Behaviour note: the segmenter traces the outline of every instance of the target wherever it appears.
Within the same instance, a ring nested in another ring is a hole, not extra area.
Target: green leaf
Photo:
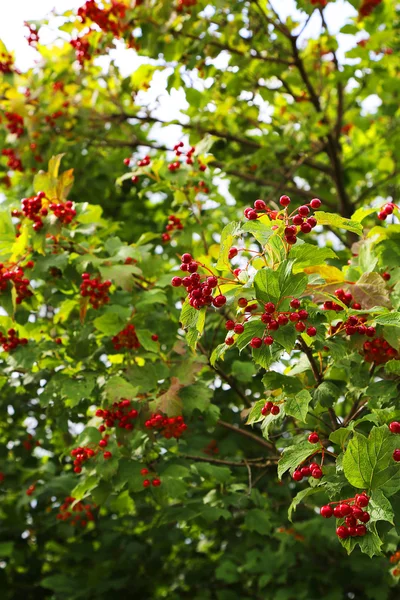
[[[342,427],[334,431],[329,435],[329,440],[343,448],[347,440],[352,433],[352,430],[348,428]]]
[[[400,327],[400,313],[398,312],[392,312],[390,313],[384,314],[376,316],[375,319],[376,323],[380,325],[387,326],[391,326]]]
[[[321,265],[325,263],[328,258],[337,258],[336,254],[332,249],[325,247],[323,248],[307,243],[297,244],[292,247],[290,251],[290,258],[295,260],[294,266],[293,268],[294,272],[298,272],[303,269],[310,266]]]
[[[244,523],[246,528],[250,530],[258,533],[262,535],[267,535],[271,532],[272,526],[271,520],[267,513],[263,510],[258,508],[254,508],[246,512],[245,521]]]
[[[231,477],[231,472],[229,468],[224,466],[218,466],[207,463],[196,463],[195,467],[194,467],[200,476],[207,480],[213,479],[220,483],[227,483]]]
[[[342,229],[355,233],[361,236],[363,231],[361,224],[356,221],[342,217],[339,215],[331,213],[327,213],[323,211],[317,211],[314,215],[319,225],[328,225],[332,227],[336,227]]]
[[[258,221],[249,221],[242,225],[242,231],[244,232],[251,233],[256,240],[263,246],[267,243],[269,239],[274,232],[271,228],[271,224],[266,224],[262,222],[257,220]]]
[[[295,395],[297,396],[287,398],[285,404],[285,410],[287,415],[292,416],[297,419],[301,421],[305,422],[308,412],[308,408],[312,398],[310,393],[306,390],[302,390],[302,391]]]
[[[296,511],[298,505],[307,497],[321,491],[318,487],[307,487],[296,494],[291,503],[288,509],[288,519],[292,522],[293,513]]]
[[[400,360],[396,360],[394,359],[387,362],[384,367],[386,372],[390,374],[400,375]]]
[[[109,336],[113,336],[120,332],[123,328],[125,323],[121,316],[115,313],[108,312],[97,318],[92,322],[97,330]]]
[[[266,327],[259,318],[250,320],[244,324],[244,331],[242,334],[238,335],[236,345],[240,351],[244,349],[250,342],[253,337],[258,337],[262,338]]]
[[[230,267],[230,263],[228,257],[229,251],[233,244],[235,237],[239,236],[241,232],[241,227],[240,223],[234,222],[230,222],[222,231],[220,245],[220,250],[218,259],[216,267],[219,270],[228,270]]]
[[[251,382],[253,377],[256,373],[256,368],[252,362],[246,362],[237,360],[232,363],[232,367],[231,372],[233,377],[239,381],[244,383]]]
[[[389,294],[384,281],[379,273],[372,272],[370,273],[363,273],[362,275],[355,285],[353,285],[351,291],[354,297],[355,301],[361,304],[362,308],[367,309],[373,308],[379,306],[386,307],[390,307],[391,305]]]
[[[324,381],[315,389],[313,397],[315,401],[324,407],[331,407],[334,403],[339,397],[341,393],[339,388],[333,383],[329,381]]]
[[[66,405],[74,408],[83,398],[89,398],[96,384],[96,375],[94,374],[86,373],[84,377],[80,379],[67,379],[63,381],[61,390],[63,395],[67,398]]]
[[[261,414],[261,410],[265,404],[265,399],[261,399],[256,402],[252,407],[248,416],[246,423],[246,425],[251,425],[260,421],[264,420],[265,416]]]
[[[140,329],[136,329],[136,334],[141,345],[145,350],[153,352],[158,353],[160,352],[159,343],[151,339],[153,333],[148,330]]]
[[[392,455],[395,448],[398,443],[394,436],[390,433],[389,428],[385,425],[380,427],[374,427],[371,431],[368,438],[357,432],[349,443],[343,458],[343,463],[344,473],[349,483],[355,487],[371,491],[375,490],[379,488],[386,496],[390,496],[397,492],[400,488],[400,464],[394,461]]]
[[[108,380],[105,388],[105,392],[107,397],[110,402],[120,401],[122,398],[131,400],[136,397],[137,392],[137,388],[133,386],[121,376],[114,376]]]
[[[210,388],[205,386],[203,382],[198,382],[193,385],[182,388],[179,395],[182,401],[182,405],[184,414],[190,416],[196,409],[204,413],[210,405],[210,400],[214,392]]]
[[[80,501],[85,498],[89,496],[92,490],[97,487],[98,483],[98,475],[92,475],[82,479],[75,487],[70,494],[75,498],[76,501]]]
[[[305,441],[295,445],[285,448],[281,457],[278,463],[278,476],[280,480],[284,473],[289,470],[294,470],[296,467],[310,456],[315,453],[315,446],[307,441]]]
[[[389,522],[390,524],[394,525],[394,513],[393,508],[391,503],[380,489],[377,489],[372,492],[370,499],[370,502],[368,506],[368,511],[371,517],[370,522],[385,521]]]

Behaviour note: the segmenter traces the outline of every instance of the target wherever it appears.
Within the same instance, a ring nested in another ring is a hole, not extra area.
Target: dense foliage
[[[27,42],[39,51],[37,66],[21,74],[5,47],[0,48],[1,147],[0,262],[0,583],[5,599],[103,600],[114,592],[125,598],[320,600],[393,600],[398,597],[400,502],[400,231],[395,186],[399,170],[398,85],[399,9],[393,1],[351,0],[355,15],[340,29],[349,49],[345,52],[327,26],[338,2],[298,0],[299,22],[281,16],[268,1],[124,0],[105,3],[89,0],[57,21],[59,34],[53,46],[40,45],[41,23],[27,25]],[[176,122],[159,117],[176,100],[183,107]],[[318,35],[307,36],[308,27],[317,25]]]

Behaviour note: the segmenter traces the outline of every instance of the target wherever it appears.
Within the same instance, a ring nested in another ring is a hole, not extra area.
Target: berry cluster
[[[8,157],[7,164],[7,165],[11,170],[18,171],[22,172],[24,169],[22,163],[22,162],[16,155],[14,150],[10,148],[9,149],[3,148],[1,154]]]
[[[364,17],[368,16],[373,12],[374,8],[375,8],[381,4],[382,0],[363,0],[361,7],[359,9],[359,13],[360,17]]]
[[[112,342],[115,350],[121,350],[122,348],[131,349],[138,349],[140,346],[140,344],[136,334],[135,326],[132,324],[128,324],[125,328],[112,338]]]
[[[271,220],[283,220],[285,225],[284,233],[285,241],[290,245],[296,244],[297,236],[300,232],[306,234],[310,233],[317,224],[317,220],[314,216],[310,216],[310,209],[317,210],[322,205],[321,201],[317,198],[312,199],[309,204],[301,206],[289,214],[288,207],[291,202],[290,198],[285,195],[280,198],[279,203],[284,208],[283,212],[270,209],[263,200],[259,199],[254,202],[253,208],[249,207],[244,210],[244,216],[249,220],[256,220],[266,212]]]
[[[80,65],[83,66],[86,61],[90,60],[91,56],[90,45],[89,37],[92,32],[90,29],[89,32],[82,36],[76,39],[72,39],[70,42],[71,46],[74,48],[75,52],[76,58]]]
[[[180,219],[174,215],[170,215],[168,218],[168,223],[166,226],[166,232],[162,234],[162,240],[164,243],[170,241],[171,239],[171,233],[178,230],[183,230],[183,225]]]
[[[377,215],[378,219],[382,221],[386,220],[388,216],[392,215],[395,209],[398,209],[398,206],[391,202],[384,205],[383,206],[380,210]]]
[[[357,310],[361,310],[361,304],[354,302],[353,295],[349,292],[347,292],[341,288],[334,291],[334,295],[344,304],[348,307]],[[333,301],[326,301],[323,305],[323,310],[333,310],[339,312],[344,310],[343,306]]]
[[[96,508],[96,505],[88,503],[89,504],[83,504],[82,502],[78,502],[72,507],[71,505],[75,502],[75,498],[69,496],[64,500],[63,504],[59,507],[59,511],[56,517],[58,520],[66,522],[73,526],[80,525],[81,527],[85,527],[89,521],[94,521],[94,515],[92,511]]]
[[[14,134],[18,137],[22,136],[24,132],[24,124],[23,117],[15,113],[5,112],[5,117],[8,122],[6,126],[10,133]]]
[[[96,452],[91,448],[86,446],[84,447],[77,447],[71,451],[71,455],[74,459],[74,472],[78,474],[82,472],[82,464],[94,456],[95,456]]]
[[[328,3],[328,0],[310,0],[311,4],[311,5],[315,6],[319,6],[322,8],[326,7]]]
[[[32,296],[34,294],[28,288],[30,281],[24,276],[25,274],[23,268],[19,266],[7,267],[2,263],[0,263],[0,293],[7,290],[9,282],[13,284],[16,292],[16,304],[21,304],[24,299]],[[25,268],[29,267],[27,264]]]
[[[173,277],[170,284],[174,287],[184,286],[189,295],[189,302],[191,306],[198,310],[205,306],[212,305],[217,308],[221,308],[226,302],[226,297],[221,294],[213,297],[213,290],[218,287],[218,278],[213,275],[204,277],[203,281],[200,280],[202,276],[196,273],[200,264],[194,260],[190,253],[184,253],[181,258],[182,262],[180,266],[181,270],[192,274],[185,277]]]
[[[186,156],[186,160],[185,161],[187,165],[194,165],[194,160],[193,155],[195,151],[195,146],[190,147],[188,151],[183,151],[184,143],[180,142],[174,146],[174,150],[177,157]],[[176,160],[168,165],[168,170],[173,171],[178,170],[181,164],[180,160]],[[207,166],[199,162],[199,171],[205,171]]]
[[[87,273],[82,273],[82,282],[80,286],[80,293],[82,297],[88,297],[90,303],[94,309],[97,309],[109,302],[110,298],[108,294],[110,288],[112,284],[109,280],[102,282],[100,278],[96,278],[90,279],[90,275]]]
[[[177,12],[182,12],[184,9],[193,7],[194,6],[197,4],[197,0],[177,0],[177,4],[176,8]]]
[[[210,456],[214,455],[219,454],[219,450],[217,441],[213,439],[214,440],[211,440],[203,450],[204,453],[210,455]]]
[[[73,219],[76,215],[76,211],[73,207],[73,202],[71,201],[64,202],[50,203],[49,207],[54,213],[54,214],[61,223],[66,224],[70,224]]]
[[[44,225],[42,218],[43,217],[47,216],[48,212],[47,208],[44,208],[42,201],[46,196],[45,192],[40,191],[34,196],[27,198],[22,199],[21,203],[22,205],[22,214],[33,222],[33,229],[38,232]],[[18,211],[13,211],[12,214],[14,216],[19,216]]]
[[[10,352],[17,348],[19,344],[20,345],[25,345],[28,343],[28,339],[24,338],[19,338],[15,329],[9,329],[6,336],[0,332],[0,342],[5,352]]]
[[[145,167],[150,165],[151,161],[151,160],[150,156],[146,155],[144,158],[138,161],[137,162],[137,166],[140,167]]]
[[[50,115],[46,115],[45,117],[45,121],[50,127],[54,128],[56,125],[56,120],[64,116],[64,112],[60,110],[54,112]]]
[[[187,427],[182,416],[174,417],[166,417],[159,413],[154,413],[145,423],[145,427],[148,429],[158,430],[165,439],[170,439],[172,438],[179,439],[187,428]]]
[[[366,362],[374,363],[378,365],[383,364],[394,358],[398,358],[398,352],[383,338],[375,338],[372,340],[367,340],[363,345],[364,355]]]
[[[390,558],[390,563],[396,565],[396,566],[392,571],[392,573],[394,577],[399,577],[400,575],[400,551],[396,551]]]
[[[39,41],[39,36],[35,26],[29,24],[29,23],[25,22],[24,24],[27,29],[28,29],[28,33],[26,37],[27,41],[30,46],[36,47],[36,46]]]
[[[280,409],[279,405],[271,401],[267,401],[261,410],[261,414],[264,416],[269,416],[267,415],[271,414],[275,416],[279,414],[280,413]]]
[[[96,24],[99,28],[105,32],[111,33],[116,37],[120,36],[125,27],[118,21],[125,17],[127,6],[123,3],[113,1],[109,9],[100,8],[95,0],[87,0],[84,5],[78,9],[77,14],[83,24],[89,20]]]
[[[332,335],[335,333],[344,331],[347,335],[352,336],[356,334],[363,335],[370,337],[374,337],[376,331],[373,326],[366,326],[367,317],[363,316],[358,316],[352,315],[344,322],[340,322],[335,325],[330,327],[330,334]]]
[[[108,428],[116,427],[130,431],[134,428],[134,424],[131,422],[136,420],[138,416],[138,411],[131,408],[131,400],[123,399],[119,402],[114,402],[112,409],[97,409],[95,415],[103,420],[103,424],[99,426],[99,430],[102,434]]]
[[[13,58],[11,54],[5,52],[1,52],[0,57],[0,73],[7,74],[9,74],[13,72],[13,66],[14,62]]]
[[[146,477],[149,473],[149,471],[147,468],[143,468],[140,472],[143,477],[147,478],[143,480],[143,487],[145,488],[150,487],[151,484],[154,487],[159,487],[161,484],[161,480],[157,477],[153,477],[152,481]]]
[[[311,462],[309,465],[299,466],[295,469],[292,475],[293,480],[297,482],[301,481],[305,478],[311,477],[315,479],[322,479],[323,473],[321,466],[315,462]]]
[[[365,524],[369,522],[370,518],[370,514],[363,509],[369,505],[369,498],[364,491],[363,493],[357,495],[353,498],[336,502],[332,502],[322,507],[320,511],[321,516],[325,518],[330,518],[334,516],[338,519],[345,519],[344,524],[339,525],[336,530],[337,537],[345,540],[349,537],[363,537],[368,532]]]

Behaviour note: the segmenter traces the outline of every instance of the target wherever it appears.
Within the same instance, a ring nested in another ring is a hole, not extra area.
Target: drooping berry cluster
[[[300,466],[295,469],[292,475],[293,481],[299,482],[306,478],[311,477],[315,479],[322,479],[323,473],[321,466],[317,462],[312,462],[308,465]]]
[[[16,137],[21,137],[24,132],[24,122],[23,117],[15,113],[5,112],[5,117],[8,122],[6,127],[11,133],[16,135]]]
[[[176,8],[177,12],[181,12],[185,9],[190,8],[196,5],[197,4],[197,0],[177,0],[177,4]]]
[[[74,459],[74,472],[78,474],[82,472],[82,466],[85,462],[91,458],[96,455],[96,451],[88,446],[78,447],[71,451],[71,455]]]
[[[147,477],[147,475],[149,475],[149,471],[147,468],[143,468],[140,472],[143,477],[146,477],[143,481],[143,487],[146,488],[150,487],[151,484],[153,487],[157,487],[161,486],[161,480],[157,477],[153,477],[151,481]]]
[[[294,245],[297,240],[297,236],[300,232],[305,234],[310,233],[317,224],[317,220],[314,216],[310,216],[310,209],[317,210],[322,205],[321,201],[317,198],[312,199],[309,204],[301,206],[289,214],[288,207],[291,202],[290,198],[285,195],[280,198],[279,203],[285,210],[279,211],[270,209],[263,200],[259,199],[254,202],[254,208],[249,207],[244,210],[244,216],[250,220],[256,220],[263,214],[267,214],[272,221],[278,220],[283,221],[285,225],[284,234],[285,241],[290,245]]]
[[[344,289],[340,288],[334,291],[334,295],[344,304],[349,308],[353,308],[355,310],[361,310],[361,305],[354,301],[353,295],[349,292],[346,292]],[[345,310],[343,306],[333,301],[327,300],[329,301],[324,302],[323,307],[324,310],[333,310],[337,312],[341,312],[341,311]]]
[[[214,455],[219,454],[219,450],[217,441],[213,439],[214,440],[211,440],[203,450],[204,453],[210,455],[210,456]]]
[[[174,146],[174,150],[177,157],[184,156],[186,157],[185,163],[188,165],[194,165],[194,158],[193,156],[196,149],[194,146],[190,147],[189,150],[185,151],[183,150],[184,144],[183,142],[179,142]],[[180,160],[176,160],[168,165],[168,169],[173,172],[178,169],[182,164]],[[207,167],[198,160],[198,167],[200,171],[205,171]]]
[[[159,413],[154,413],[145,423],[145,427],[160,432],[163,437],[167,439],[175,438],[176,439],[180,438],[184,432],[187,428],[187,427],[182,416],[174,417],[168,417],[163,415]]]
[[[376,333],[375,327],[365,325],[367,318],[366,316],[360,316],[352,315],[344,322],[341,321],[335,325],[330,327],[330,334],[332,335],[335,333],[342,332],[344,331],[346,335],[352,336],[356,334],[365,335],[369,337],[373,337]]]
[[[311,4],[311,5],[315,6],[319,6],[322,8],[326,7],[328,3],[328,0],[310,0]]]
[[[86,61],[90,60],[91,56],[91,48],[89,39],[92,32],[92,30],[88,30],[90,31],[78,38],[70,40],[70,45],[74,48],[75,52],[76,58],[80,65],[83,66]]]
[[[36,486],[33,484],[29,486],[26,491],[26,495],[31,496],[34,492],[36,490]]]
[[[374,363],[378,365],[386,363],[390,360],[398,357],[398,352],[383,338],[378,337],[371,340],[366,341],[363,345],[364,355],[366,361],[369,362]]]
[[[24,169],[22,163],[22,162],[17,156],[14,150],[10,148],[5,148],[1,151],[2,155],[8,157],[7,164],[7,168],[8,166],[11,170],[18,171],[22,172]]]
[[[25,27],[29,30],[26,36],[27,41],[30,46],[35,47],[39,41],[39,36],[35,26],[26,22],[24,23]]]
[[[14,61],[12,55],[6,52],[1,52],[0,57],[0,73],[7,74],[9,74],[13,72],[14,68],[13,69]]]
[[[128,349],[139,349],[140,345],[138,338],[136,334],[135,326],[132,324],[128,324],[125,328],[112,338],[112,342],[115,350]]]
[[[73,202],[71,201],[64,202],[50,203],[49,207],[54,213],[54,214],[61,223],[66,224],[70,224],[76,215],[76,211],[73,207]]]
[[[393,214],[395,209],[398,209],[398,206],[393,203],[389,202],[391,203],[386,203],[380,210],[377,215],[378,219],[382,221],[386,220],[388,216],[392,215]]]
[[[103,420],[103,424],[99,426],[99,431],[103,433],[108,428],[116,427],[130,431],[134,428],[134,422],[138,416],[138,411],[131,408],[131,401],[127,399],[123,399],[119,402],[114,402],[111,409],[97,409],[95,415]]]
[[[80,293],[82,297],[89,298],[89,302],[95,310],[109,302],[110,298],[108,294],[110,288],[112,284],[109,280],[102,282],[100,277],[91,279],[89,273],[82,273],[82,282],[80,286]]]
[[[184,286],[189,296],[189,302],[191,306],[198,310],[203,307],[212,305],[217,308],[221,308],[226,302],[226,297],[221,294],[213,296],[213,290],[218,287],[218,279],[215,275],[208,276],[195,273],[198,269],[199,265],[189,253],[184,253],[181,258],[182,262],[180,266],[181,270],[192,274],[185,277],[173,277],[170,284],[174,287]]]
[[[30,281],[25,276],[24,269],[20,266],[6,266],[2,263],[0,263],[0,293],[7,290],[10,282],[14,286],[16,294],[16,304],[21,304],[24,299],[32,296],[33,294],[31,290],[29,290]]]
[[[137,161],[137,165],[138,167],[142,167],[149,166],[151,162],[151,159],[149,155],[147,155],[142,159]]]
[[[370,518],[368,511],[362,510],[369,505],[369,498],[365,492],[357,495],[353,498],[330,503],[322,507],[320,511],[321,516],[325,518],[330,518],[334,516],[338,519],[344,519],[344,522],[337,527],[336,532],[337,536],[342,539],[346,539],[349,537],[362,537],[366,535],[367,531],[365,524],[369,522]]]
[[[24,338],[19,338],[17,332],[13,329],[9,329],[6,336],[0,332],[0,342],[5,352],[11,352],[19,346],[17,345],[24,345],[28,344],[28,339]]]
[[[267,415],[271,414],[275,416],[279,414],[280,413],[280,409],[279,405],[271,401],[267,401],[261,410],[261,414],[264,416],[269,416]]]
[[[359,16],[361,17],[365,17],[371,15],[371,14],[375,8],[381,4],[382,0],[363,0],[363,1],[359,9]]]
[[[124,3],[115,1],[111,3],[110,8],[100,8],[95,0],[87,0],[84,5],[78,9],[77,14],[83,24],[90,20],[97,25],[102,31],[111,33],[116,37],[120,36],[125,27],[119,20],[125,17],[127,7]]]
[[[27,198],[22,199],[21,203],[22,207],[22,214],[27,218],[33,221],[33,227],[35,231],[39,231],[44,225],[42,218],[43,217],[47,216],[48,212],[47,208],[44,208],[42,200],[47,196],[44,192],[40,191],[34,196]],[[13,211],[12,216],[19,216],[18,211]]]
[[[166,226],[166,230],[167,231],[162,234],[162,241],[165,243],[171,240],[171,233],[175,231],[182,230],[183,230],[183,225],[180,219],[174,215],[170,215],[168,218],[168,223]]]
[[[97,505],[90,503],[83,504],[83,502],[77,502],[73,507],[72,505],[76,499],[70,496],[64,499],[63,504],[59,507],[59,511],[56,518],[61,521],[66,522],[73,526],[78,525],[82,527],[86,527],[89,521],[94,521],[95,518],[93,512]]]
[[[390,558],[390,562],[392,565],[396,565],[392,571],[393,576],[395,577],[399,577],[400,575],[400,551],[396,551]]]

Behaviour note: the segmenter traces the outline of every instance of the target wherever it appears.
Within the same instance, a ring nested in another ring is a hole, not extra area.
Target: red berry
[[[282,313],[278,315],[277,321],[280,326],[285,326],[289,321],[288,317],[284,314]]]
[[[178,287],[182,285],[182,278],[177,276],[172,278],[171,283],[173,287]]]
[[[300,470],[295,470],[293,473],[292,478],[296,481],[301,481],[303,478],[303,476]]]
[[[303,216],[302,218],[300,214],[299,216],[298,214],[294,216],[292,220],[294,225],[298,226],[303,224],[304,222]]]
[[[151,337],[152,341],[156,341],[155,342],[159,340],[157,339],[159,339],[157,334],[153,334]]]
[[[184,253],[181,258],[182,263],[188,264],[192,262],[193,259],[192,258],[191,254],[187,253]]]
[[[277,416],[280,412],[280,407],[277,405],[273,405],[271,409],[271,414],[275,416]]]
[[[336,505],[333,510],[333,513],[336,518],[342,518],[344,516],[341,511],[340,505]]]
[[[234,338],[233,337],[229,337],[225,339],[225,344],[229,346],[233,345],[235,342]]]
[[[396,434],[400,434],[400,422],[394,421],[389,424],[389,428],[392,433]]]
[[[306,234],[310,233],[312,229],[311,225],[307,222],[305,223],[303,223],[300,227],[302,233]]]
[[[297,313],[290,313],[289,318],[290,321],[293,322],[297,322],[299,319],[299,314]]]
[[[302,217],[306,217],[309,213],[310,211],[308,207],[309,206],[303,205],[298,208],[298,212]]]
[[[386,204],[383,208],[383,212],[387,215],[389,215],[393,214],[394,210],[394,209],[393,205],[389,203],[390,204]]]
[[[281,195],[279,202],[281,206],[285,207],[289,205],[291,201],[289,197],[287,195],[283,195],[282,197]]]
[[[357,523],[357,519],[352,515],[348,515],[345,520],[346,525],[349,527],[356,527]]]
[[[396,462],[400,462],[400,449],[395,449],[393,453],[393,458]]]
[[[355,501],[356,505],[363,508],[367,506],[369,502],[369,497],[364,493],[360,494],[356,494],[355,499]]]
[[[315,198],[311,200],[310,205],[314,210],[316,210],[320,207],[322,203],[320,199],[316,198]]]
[[[254,202],[254,208],[257,210],[266,210],[267,206],[265,202],[263,200],[259,199]]]
[[[384,272],[383,274],[382,272],[382,277],[385,281],[389,281],[391,278],[391,277],[390,273],[386,272]]]
[[[241,324],[236,324],[234,328],[234,332],[237,334],[239,334],[243,333],[244,329],[244,326]]]
[[[256,349],[261,347],[262,343],[262,339],[258,337],[253,337],[250,342],[250,345],[251,347]]]
[[[142,470],[141,468],[140,474],[143,476],[147,475],[149,473],[148,469],[144,468]]]
[[[107,440],[103,439],[102,438],[99,442],[99,446],[102,448],[106,447],[108,444]]]
[[[215,297],[214,297],[212,302],[215,307],[218,308],[222,307],[226,302],[226,297],[223,295],[219,295]]]
[[[272,345],[274,341],[272,337],[270,336],[266,336],[264,339],[264,344],[268,346]]]
[[[320,439],[318,433],[314,432],[308,436],[308,441],[313,444],[314,444],[318,443]]]
[[[309,315],[307,311],[303,309],[298,312],[299,318],[301,320],[305,320],[307,319]]]
[[[320,512],[321,516],[325,518],[331,518],[333,514],[333,510],[332,509],[329,505],[326,505],[321,507]]]
[[[234,329],[235,325],[234,321],[230,320],[228,320],[225,324],[225,328],[229,331]]]
[[[356,531],[356,535],[360,537],[365,536],[367,532],[367,527],[366,529],[365,525],[359,525],[355,527]]]
[[[306,325],[302,322],[298,322],[297,324],[296,322],[295,328],[297,331],[301,333],[305,331],[306,327]]]
[[[112,453],[108,451],[105,451],[103,455],[105,460],[107,460],[111,458],[112,457]]]
[[[231,247],[229,250],[228,254],[228,258],[231,259],[235,257],[238,253],[238,249],[235,247]]]
[[[312,216],[307,219],[307,223],[313,228],[317,225],[317,221],[315,217]]]
[[[357,506],[353,506],[352,509],[352,513],[354,517],[358,520],[362,517],[363,513],[362,509]]]
[[[245,298],[242,297],[238,299],[238,306],[242,308],[246,307],[248,303],[248,300]]]
[[[305,477],[309,477],[311,474],[311,470],[309,466],[306,466],[301,468],[301,472],[304,478]]]
[[[346,503],[341,503],[339,506],[342,516],[346,516],[352,514],[352,508]]]
[[[342,539],[346,539],[350,536],[348,528],[342,525],[337,528],[336,531],[337,536]]]
[[[363,523],[365,523],[369,522],[370,518],[370,514],[366,511],[365,510],[359,520]]]
[[[150,480],[146,479],[143,482],[143,487],[145,488],[150,486],[151,484]]]
[[[161,480],[158,478],[154,478],[152,481],[152,485],[155,487],[159,487],[161,484]]]
[[[258,217],[258,215],[256,211],[252,209],[248,210],[250,211],[247,211],[246,215],[245,215],[248,220],[256,220]]]
[[[290,307],[294,309],[298,309],[300,306],[300,300],[296,298],[293,298],[290,303]]]
[[[312,337],[316,336],[317,332],[317,329],[315,327],[311,326],[307,329],[306,333],[311,337]]]
[[[312,469],[311,474],[311,476],[315,479],[321,479],[323,475],[323,474],[322,470],[318,467],[319,468]]]
[[[271,302],[269,302],[264,305],[265,312],[273,314],[275,310],[275,304]]]

